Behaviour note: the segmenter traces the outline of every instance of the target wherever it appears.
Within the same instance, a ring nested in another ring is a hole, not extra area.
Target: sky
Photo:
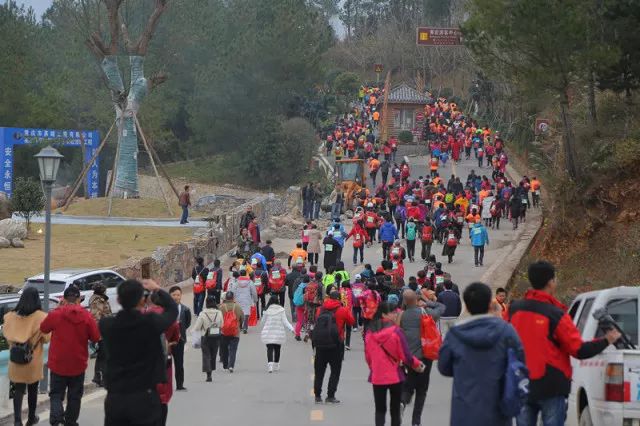
[[[26,7],[32,7],[39,18],[53,2],[53,0],[15,0],[18,5],[22,4]],[[7,0],[0,0],[0,4],[3,4],[7,2]]]

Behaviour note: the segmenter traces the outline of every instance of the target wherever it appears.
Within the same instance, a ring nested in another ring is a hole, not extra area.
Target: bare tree
[[[138,191],[138,143],[136,127],[136,116],[141,105],[148,92],[165,81],[167,77],[165,73],[157,73],[146,79],[144,72],[144,64],[150,43],[159,23],[162,14],[166,11],[169,0],[155,0],[154,7],[137,39],[132,39],[126,22],[121,13],[121,8],[126,4],[126,0],[87,0],[81,0],[79,12],[83,16],[82,23],[90,28],[85,44],[98,60],[114,105],[118,132],[118,153],[115,170],[115,181],[112,190],[115,197],[138,197]],[[130,80],[129,87],[125,89],[124,80],[118,65],[118,56],[122,49],[129,58],[130,72]],[[102,20],[105,8],[108,27],[108,40],[102,35]]]

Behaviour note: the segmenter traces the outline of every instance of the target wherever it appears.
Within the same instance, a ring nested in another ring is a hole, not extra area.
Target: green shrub
[[[408,144],[413,142],[413,136],[412,132],[406,130],[399,132],[398,138],[401,143]]]

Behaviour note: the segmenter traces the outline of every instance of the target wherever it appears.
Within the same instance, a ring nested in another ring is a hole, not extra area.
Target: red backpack
[[[372,290],[368,290],[364,298],[364,302],[362,308],[362,315],[364,318],[369,320],[373,318],[378,308],[380,301],[380,297],[377,292]]]
[[[432,243],[433,241],[433,229],[430,225],[426,225],[422,227],[421,236],[422,242],[427,243]]]
[[[237,334],[239,327],[239,322],[235,313],[235,306],[232,306],[232,308],[224,313],[223,320],[223,325],[221,329],[221,334],[225,336],[234,336]]]
[[[205,282],[205,286],[207,290],[211,290],[216,288],[217,284],[218,271],[209,271],[209,273]]]
[[[433,318],[429,315],[423,314],[421,318],[421,338],[422,352],[426,359],[437,360],[439,351],[442,344],[442,337]]]
[[[201,276],[202,270],[200,272],[196,274],[196,276],[194,280],[193,291],[194,294],[200,294],[204,292],[205,290],[205,285],[204,281]]]
[[[269,285],[272,292],[279,293],[283,289],[285,281],[285,276],[284,278],[283,270],[279,269],[273,269],[269,275]]]
[[[319,287],[317,282],[312,281],[305,287],[304,292],[304,302],[312,303],[313,304],[317,304],[318,300],[318,297]]]
[[[446,243],[448,247],[457,247],[458,243],[458,241],[453,232],[449,232]]]

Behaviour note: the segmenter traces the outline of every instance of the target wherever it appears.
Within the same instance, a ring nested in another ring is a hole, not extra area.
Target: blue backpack
[[[515,347],[510,344],[507,350],[507,360],[502,393],[500,404],[500,410],[506,416],[511,418],[517,416],[526,402],[529,392],[529,373],[525,364],[517,356]]]
[[[300,283],[294,293],[293,300],[293,304],[298,307],[304,305],[304,297],[305,289],[307,285],[306,283]]]

